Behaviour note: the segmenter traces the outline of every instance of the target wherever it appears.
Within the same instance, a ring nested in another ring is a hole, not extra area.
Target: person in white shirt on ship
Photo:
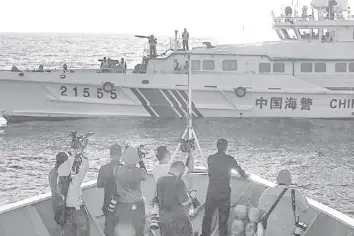
[[[159,163],[155,165],[152,172],[154,178],[156,182],[160,177],[165,176],[167,175],[171,167],[172,161],[171,155],[166,146],[159,146],[156,150],[156,156],[159,162]],[[186,158],[187,152],[183,152],[186,148],[186,144],[182,142],[181,147],[181,151],[177,157],[174,159],[182,161],[185,163],[186,167],[184,173],[184,177],[189,171],[189,173],[193,171],[194,163],[193,159],[192,157]]]
[[[192,156],[185,157],[189,154],[189,148],[192,148],[189,143],[185,140],[181,140],[180,152],[179,155],[172,160],[171,155],[166,146],[159,146],[156,150],[156,156],[159,161],[159,163],[154,166],[152,171],[156,184],[160,178],[164,176],[167,176],[171,168],[173,161],[181,161],[182,163],[186,163],[185,166],[184,171],[181,178],[187,186],[188,182],[186,178],[187,174],[193,171],[194,167],[194,162]],[[158,222],[159,208],[157,202],[156,195],[152,202],[154,207],[151,213],[153,217],[151,218],[150,227],[158,227]],[[197,199],[196,192],[194,198]]]
[[[72,145],[73,150],[73,154],[62,164],[58,167],[58,176],[71,176],[71,181],[69,185],[66,201],[66,222],[63,228],[63,236],[76,236],[80,235],[85,236],[90,236],[89,218],[87,210],[83,202],[82,197],[81,185],[85,176],[88,171],[89,167],[89,163],[87,157],[82,154],[83,150],[89,144],[87,138],[83,144],[78,140],[74,141]]]

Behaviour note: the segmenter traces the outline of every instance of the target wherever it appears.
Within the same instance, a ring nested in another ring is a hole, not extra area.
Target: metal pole
[[[192,89],[191,72],[192,74],[191,65],[191,55],[188,55],[188,95],[189,99],[188,108],[188,135],[189,139],[192,139]]]
[[[174,49],[176,52],[178,48],[177,47],[178,43],[177,45],[178,39],[178,30],[175,30],[175,40]]]

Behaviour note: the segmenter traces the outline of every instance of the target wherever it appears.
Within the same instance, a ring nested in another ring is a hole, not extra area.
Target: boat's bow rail
[[[59,227],[55,223],[53,217],[53,212],[49,193],[37,197],[0,207],[0,236],[18,236],[22,235],[33,236],[37,235],[50,236],[60,235]],[[311,236],[338,236],[349,236],[354,234],[354,219],[339,212],[323,205],[313,200],[309,199],[310,209],[304,214],[300,216],[301,220],[309,224],[308,230],[302,235]],[[231,204],[245,204],[250,201],[251,205],[257,205],[259,198],[266,187],[274,186],[275,184],[255,175],[251,175],[247,180],[234,175],[231,182],[232,188]],[[83,199],[88,210],[91,220],[91,235],[96,236],[102,236],[102,230],[104,226],[103,215],[101,209],[103,198],[103,190],[96,187],[96,179],[83,184]],[[201,203],[205,202],[208,178],[206,173],[191,173],[190,178],[190,186],[198,191],[198,197]],[[154,188],[155,182],[150,174],[144,185],[144,194],[148,203],[154,196]],[[195,230],[199,231],[203,216],[204,207],[201,207],[201,213],[192,219]],[[22,227],[14,227],[20,222]],[[231,213],[230,218],[233,218]]]

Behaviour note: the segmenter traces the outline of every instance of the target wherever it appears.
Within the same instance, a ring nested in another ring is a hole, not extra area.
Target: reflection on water
[[[250,173],[258,174],[267,179],[274,181],[278,171],[284,168],[289,169],[293,175],[293,182],[301,188],[308,196],[343,212],[354,216],[354,212],[349,209],[354,209],[354,185],[353,176],[354,162],[352,157],[353,149],[353,122],[336,120],[276,119],[205,119],[194,121],[195,129],[205,156],[212,154],[215,150],[215,140],[221,137],[227,137],[230,142],[229,153],[235,156],[240,165]],[[82,132],[91,131],[95,133],[87,149],[90,160],[90,170],[85,180],[96,178],[99,167],[108,161],[109,146],[115,142],[122,144],[127,141],[135,145],[144,144],[148,152],[146,160],[148,169],[155,163],[154,150],[158,145],[167,145],[173,151],[185,127],[185,120],[174,119],[158,120],[150,118],[138,119],[118,119],[95,119],[59,122],[35,122],[9,125],[0,137],[0,170],[2,174],[0,178],[0,204],[4,204],[49,191],[47,174],[54,164],[54,157],[57,152],[68,146],[70,140],[68,133],[75,130]]]

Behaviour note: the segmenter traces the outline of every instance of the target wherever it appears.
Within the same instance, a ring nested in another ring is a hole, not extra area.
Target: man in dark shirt
[[[247,175],[234,158],[230,156],[225,153],[227,149],[228,145],[228,140],[222,138],[217,141],[217,146],[218,152],[215,154],[208,157],[208,168],[209,182],[205,206],[205,214],[203,219],[202,230],[202,236],[210,236],[210,230],[212,218],[214,213],[217,208],[219,212],[219,230],[220,236],[228,236],[228,230],[227,223],[229,215],[230,201],[230,196],[231,192],[230,183],[231,170],[233,169],[237,171],[242,177],[247,178]]]
[[[144,236],[145,224],[146,219],[145,216],[145,205],[143,195],[143,183],[147,177],[147,172],[143,160],[143,154],[134,147],[127,147],[123,153],[121,159],[122,165],[114,169],[114,174],[118,199],[117,200],[118,202],[114,214],[116,227],[115,228],[115,235],[122,235],[116,231],[120,229],[118,224],[122,225],[126,224],[131,226],[135,232],[135,236]]]
[[[105,216],[105,234],[108,236],[113,235],[114,230],[113,219],[110,221],[107,216],[109,204],[111,200],[112,195],[116,193],[116,187],[115,180],[113,174],[114,167],[121,165],[120,160],[122,153],[122,149],[120,145],[116,144],[115,144],[111,146],[110,150],[110,154],[111,162],[105,165],[100,168],[97,180],[97,187],[100,188],[104,188],[104,200],[102,210]]]
[[[189,217],[189,207],[191,203],[190,197],[188,195],[187,188],[184,182],[181,178],[185,170],[184,164],[180,161],[175,161],[171,166],[170,170],[168,174],[159,178],[157,182],[156,190],[157,196],[157,201],[159,205],[159,216],[161,232],[161,236],[193,236],[193,229],[191,221]]]

